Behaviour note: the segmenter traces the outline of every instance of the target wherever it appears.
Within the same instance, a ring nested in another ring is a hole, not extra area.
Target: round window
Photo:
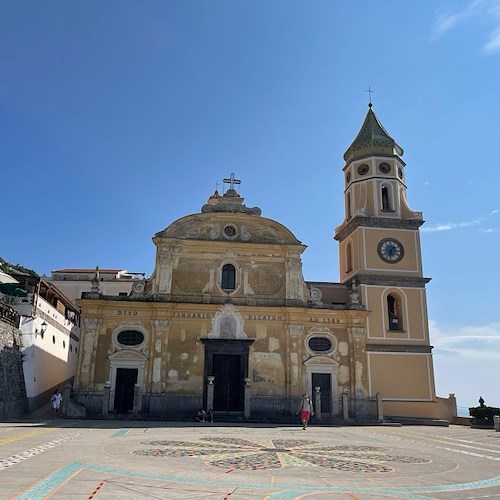
[[[136,346],[140,344],[144,341],[144,334],[138,331],[132,330],[126,330],[121,332],[117,336],[117,341],[121,344],[127,346]]]
[[[227,238],[232,239],[236,236],[236,227],[232,225],[226,225],[224,228],[224,234]]]
[[[310,349],[315,352],[326,352],[331,350],[332,348],[332,344],[331,340],[325,337],[313,337],[309,339],[308,344]]]
[[[388,174],[391,170],[391,165],[388,163],[384,162],[379,165],[380,172],[384,174]]]
[[[360,175],[365,175],[367,174],[369,170],[369,166],[366,164],[360,164],[357,169],[357,173]]]

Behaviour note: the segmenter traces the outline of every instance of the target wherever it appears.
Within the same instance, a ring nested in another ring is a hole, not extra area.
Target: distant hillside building
[[[152,237],[157,248],[155,270],[149,279],[135,281],[128,297],[104,293],[104,282],[79,300],[83,312],[82,347],[79,356],[76,382],[81,404],[91,396],[110,399],[103,405],[108,411],[131,411],[172,415],[193,414],[200,407],[252,417],[275,418],[295,412],[302,393],[314,394],[324,418],[367,411],[378,392],[382,397],[384,415],[415,417],[440,417],[440,404],[435,395],[433,364],[429,336],[425,285],[429,280],[423,277],[419,233],[423,215],[410,209],[407,203],[403,151],[388,134],[370,108],[358,135],[345,154],[344,180],[345,213],[343,223],[335,230],[335,239],[340,243],[340,283],[308,282],[303,280],[301,255],[306,248],[284,225],[261,216],[261,209],[247,207],[234,187],[240,182],[232,177],[226,180],[230,187],[222,196],[216,191],[198,213],[179,219]]]
[[[91,282],[96,275],[96,270],[98,271],[98,278],[100,282],[100,290],[105,295],[127,296],[131,292],[133,284],[139,280],[144,278],[145,273],[130,273],[126,270],[119,269],[98,269],[61,269],[52,271],[51,276],[44,279],[52,283],[70,299],[75,300],[81,297],[82,292],[89,292],[92,286]]]

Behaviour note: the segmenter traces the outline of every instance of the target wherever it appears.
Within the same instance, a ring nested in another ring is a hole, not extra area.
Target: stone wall
[[[28,407],[28,402],[26,396],[26,391],[22,365],[22,354],[20,350],[21,342],[21,336],[19,330],[9,324],[0,321],[0,419],[17,418],[27,413]]]

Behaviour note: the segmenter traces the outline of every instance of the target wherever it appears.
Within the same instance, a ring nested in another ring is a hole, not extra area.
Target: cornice
[[[370,344],[366,343],[366,352],[394,352],[415,353],[419,354],[424,353],[431,353],[434,346],[418,345],[412,345],[390,344]]]
[[[424,219],[398,219],[374,217],[362,217],[356,216],[351,219],[337,234],[335,234],[334,239],[341,242],[357,228],[362,227],[390,229],[402,229],[417,230],[424,223]]]
[[[362,274],[355,277],[357,283],[363,285],[373,285],[386,286],[401,287],[424,288],[427,283],[431,281],[431,278],[404,276],[371,275],[362,275]]]

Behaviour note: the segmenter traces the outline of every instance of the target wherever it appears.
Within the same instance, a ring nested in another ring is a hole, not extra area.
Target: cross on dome
[[[234,191],[234,186],[235,184],[239,185],[241,184],[241,180],[235,179],[234,173],[231,173],[229,178],[225,179],[223,179],[223,183],[226,184],[230,184],[230,189],[233,189]]]

